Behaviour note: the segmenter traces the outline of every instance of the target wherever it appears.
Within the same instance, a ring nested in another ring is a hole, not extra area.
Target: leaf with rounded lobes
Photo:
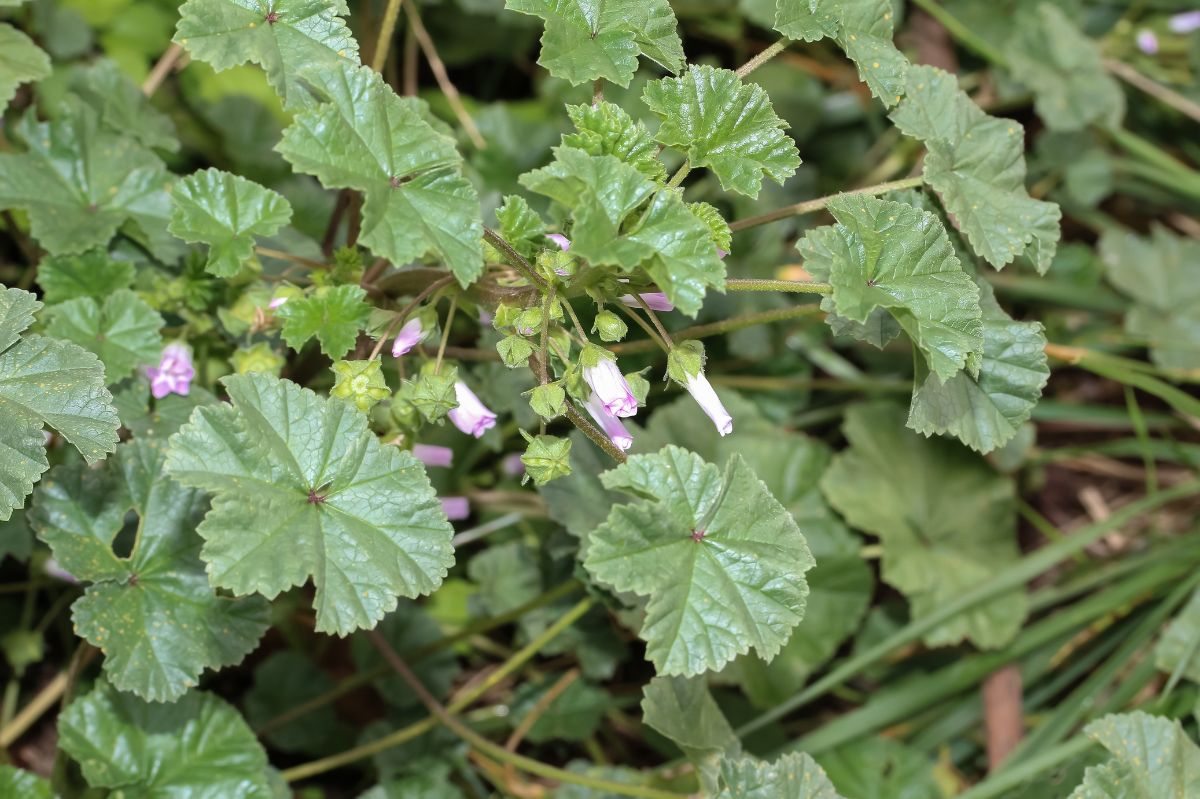
[[[397,598],[431,593],[453,563],[452,529],[420,464],[411,454],[382,444],[368,428],[366,417],[341,400],[321,397],[286,380],[258,373],[226,377],[223,382],[233,404],[197,407],[189,423],[171,438],[166,470],[179,482],[214,493],[213,505],[198,530],[205,543],[201,553],[212,583],[240,595],[257,592],[269,598],[312,577],[315,586],[316,630],[344,635],[373,625],[397,607]]]
[[[635,121],[618,105],[602,101],[597,104],[567,105],[567,113],[576,129],[575,133],[563,134],[562,145],[582,150],[591,155],[612,155],[636,168],[642,175],[660,184],[666,180],[666,169],[658,157],[658,147],[653,136],[640,121]]]
[[[1113,758],[1099,766],[1089,767],[1085,773],[1084,781],[1071,795],[1070,799],[1127,799],[1191,797],[1200,795],[1200,749],[1188,736],[1179,721],[1136,712],[1109,715],[1094,721],[1084,728],[1084,733],[1107,749]]]
[[[625,88],[637,70],[639,53],[675,74],[684,67],[684,55],[675,17],[668,0],[506,0],[506,9],[539,17],[546,21],[545,31],[541,39],[542,49],[538,62],[554,76],[565,79],[575,86],[604,78]]]
[[[903,427],[904,411],[898,406],[883,403],[852,406],[842,427],[851,447],[835,455],[820,484],[827,498],[851,525],[878,536],[883,546],[882,578],[910,598],[912,617],[920,619],[1019,557],[1016,542],[1016,498],[1012,479],[995,473],[983,459],[956,443],[942,438],[927,439]],[[1028,604],[1024,590],[1017,589],[939,626],[924,637],[930,646],[952,644],[967,638],[982,648],[1002,647],[1017,633],[1027,614]]]
[[[642,266],[681,312],[694,316],[701,306],[708,286],[723,290],[725,271],[705,222],[696,217],[675,191],[659,188],[632,166],[611,155],[595,156],[565,145],[555,149],[556,160],[549,165],[521,176],[521,184],[533,191],[548,196],[571,210],[573,220],[571,254],[587,259],[592,265],[617,266],[628,273]],[[622,224],[649,199],[648,204],[631,226]]]
[[[1050,374],[1045,351],[1046,339],[1039,322],[1016,322],[997,303],[989,283],[980,283],[983,314],[983,358],[977,375],[963,370],[944,382],[929,374],[923,363],[918,360],[907,427],[926,435],[950,433],[977,452],[988,453],[1008,443],[1030,417]]]
[[[106,245],[122,224],[131,219],[153,230],[171,179],[160,158],[132,138],[101,128],[95,111],[75,98],[64,101],[61,114],[49,122],[38,122],[31,112],[10,128],[13,138],[26,144],[25,153],[0,153],[0,208],[20,208],[29,212],[31,235],[51,254],[71,254]]]
[[[833,287],[832,304],[837,315],[858,324],[868,323],[878,308],[886,309],[913,340],[934,373],[944,382],[967,365],[969,357],[982,351],[983,341],[979,291],[956,257],[944,228],[935,215],[902,203],[860,195],[842,195],[829,203],[829,209],[839,224],[810,230],[797,247],[818,275],[827,275]]]
[[[1106,70],[1099,44],[1090,38],[1057,6],[1044,2],[1038,5],[1022,5],[1016,13],[1016,24],[1005,51],[1014,77],[1034,93],[1037,113],[1051,131],[1079,131],[1092,123],[1119,125],[1124,114],[1125,99],[1121,86]]]
[[[283,320],[282,337],[292,349],[298,351],[311,337],[317,337],[323,352],[333,360],[340,359],[354,346],[358,333],[370,319],[371,307],[364,300],[366,293],[360,286],[347,284],[329,288],[318,288],[314,294],[291,299],[275,312]]]
[[[50,305],[86,296],[100,301],[120,289],[128,289],[132,284],[136,273],[132,262],[112,260],[104,250],[96,249],[77,255],[46,257],[38,264],[37,281],[43,291],[43,300]]]
[[[193,686],[206,668],[217,669],[240,662],[267,629],[267,606],[260,598],[229,599],[216,596],[198,556],[202,541],[194,532],[208,504],[200,492],[177,485],[161,471],[165,453],[161,441],[144,440],[120,446],[114,459],[100,470],[74,465],[57,467],[39,487],[29,520],[61,566],[79,580],[92,583],[72,608],[76,632],[105,653],[104,672],[115,687],[153,701],[175,701]],[[124,527],[126,514],[131,509],[138,515],[136,543],[128,558],[114,555],[113,542]]]
[[[956,77],[930,66],[912,66],[907,72],[905,97],[889,116],[904,134],[922,140],[928,151],[923,168],[926,182],[934,188],[954,222],[965,235],[973,250],[998,269],[1028,250],[1030,258],[1042,274],[1050,267],[1059,240],[1061,212],[1057,205],[1031,198],[1025,187],[1024,135],[1020,123],[987,115],[958,87]]]
[[[191,692],[174,704],[147,702],[117,691],[102,681],[87,695],[74,700],[58,719],[59,742],[64,752],[80,764],[85,780],[94,788],[118,789],[127,799],[162,799],[186,796],[190,799],[272,799],[266,753],[236,709],[211,693]]]
[[[758,85],[744,83],[733,71],[693,64],[683,76],[646,83],[642,99],[662,121],[656,135],[658,142],[684,150],[692,167],[708,167],[716,174],[723,188],[753,197],[758,197],[764,174],[780,184],[793,175],[801,162],[795,144],[785,132],[786,123],[776,115],[765,91]]]
[[[617,589],[649,597],[647,616],[639,635],[648,643],[647,653],[660,674],[690,676],[717,669],[752,648],[765,658],[774,657],[803,616],[808,589],[804,574],[813,566],[813,558],[794,520],[738,456],[732,457],[724,472],[683,449],[671,445],[655,455],[638,455],[601,476],[605,486],[646,500],[613,508],[606,522],[592,532],[584,565],[593,577]]]
[[[723,789],[715,799],[844,799],[836,790],[822,769],[809,755],[802,753],[788,753],[771,764],[752,757],[730,758],[721,761],[720,774]]]
[[[180,142],[171,119],[152,106],[148,97],[121,70],[117,63],[109,59],[99,59],[86,66],[76,67],[71,73],[70,90],[96,111],[102,125],[114,132],[132,136],[147,147],[174,152],[180,148]]]
[[[127,289],[118,289],[102,300],[80,297],[53,305],[47,311],[47,334],[73,342],[99,357],[105,368],[107,383],[114,384],[129,376],[137,367],[157,363],[162,349],[162,338],[159,332],[164,323],[161,316],[135,293]]]
[[[0,765],[0,795],[22,799],[54,799],[55,795],[48,781],[30,772],[7,765]]]
[[[8,24],[0,23],[0,114],[6,109],[21,84],[42,79],[50,75],[51,71],[50,57],[42,50],[25,34]]]
[[[188,0],[179,9],[180,17],[174,40],[196,58],[209,64],[218,72],[250,61],[263,67],[271,84],[289,110],[310,105],[311,98],[304,89],[300,75],[302,68],[330,69],[339,63],[358,64],[358,45],[344,19],[350,13],[345,0]]]
[[[525,199],[518,195],[506,195],[503,203],[496,213],[500,227],[499,234],[522,255],[531,258],[538,247],[538,242],[545,232],[545,224],[540,216],[530,207]]]
[[[24,506],[24,500],[48,465],[42,428],[48,424],[77,448],[89,464],[115,449],[119,419],[105,384],[103,366],[95,356],[73,344],[39,336],[20,337],[41,305],[30,292],[0,287],[0,418],[5,422],[0,428],[0,522],[9,519],[13,510]]]
[[[341,62],[337,66],[304,71],[305,79],[322,102],[298,114],[275,149],[300,172],[313,175],[327,188],[352,188],[365,194],[360,243],[399,266],[430,253],[440,258],[464,287],[478,277],[483,267],[482,244],[483,229],[478,198],[473,185],[460,174],[461,158],[452,139],[436,131],[424,117],[422,100],[398,97],[375,71]]]
[[[212,168],[199,171],[179,181],[172,192],[173,210],[169,227],[171,233],[187,242],[209,244],[209,252],[205,270],[219,277],[233,278],[253,256],[255,236],[271,236],[291,220],[292,208],[283,196],[252,181],[232,174]]]

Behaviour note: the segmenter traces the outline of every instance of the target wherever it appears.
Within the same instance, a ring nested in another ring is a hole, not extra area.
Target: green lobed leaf
[[[159,332],[165,320],[150,306],[130,289],[118,289],[100,301],[89,297],[78,297],[51,306],[47,311],[47,334],[73,342],[97,356],[104,365],[108,384],[113,384],[129,376],[137,367],[156,363],[162,350],[162,338]]]
[[[214,493],[213,505],[197,531],[206,540],[202,551],[211,583],[239,594],[260,593],[269,598],[312,577],[315,587],[316,630],[341,634],[371,627],[397,606],[397,598],[427,594],[438,586],[453,561],[452,530],[419,462],[411,454],[380,443],[367,427],[367,418],[341,399],[324,399],[290,382],[259,373],[226,377],[223,382],[233,404],[196,408],[189,423],[171,438],[167,470],[179,482]]]
[[[1078,131],[1093,123],[1118,125],[1123,117],[1125,101],[1121,87],[1105,68],[1099,44],[1087,36],[1058,6],[1044,2],[1038,5],[1023,5],[1016,14],[1016,24],[1005,51],[1013,76],[1033,91],[1038,115],[1051,131]]]
[[[43,291],[43,301],[50,305],[77,298],[86,297],[102,300],[120,289],[128,289],[134,281],[135,271],[133,264],[127,261],[112,260],[103,249],[96,249],[77,255],[45,257],[38,265],[37,280]]]
[[[718,468],[673,445],[656,454],[635,456],[601,476],[605,487],[647,499],[613,508],[606,521],[590,535],[584,565],[594,578],[617,589],[649,597],[647,615],[639,635],[648,643],[647,654],[660,674],[689,676],[716,669],[752,648],[765,659],[775,656],[803,616],[808,589],[804,575],[814,564],[804,539],[793,519],[738,456],[731,458],[723,474]]]
[[[684,56],[675,17],[668,0],[506,0],[505,7],[510,10],[539,17],[546,22],[538,62],[553,75],[576,85],[604,79],[624,87],[628,85],[637,69],[639,54],[651,59],[675,74],[684,68]]]
[[[658,157],[658,147],[653,136],[640,121],[634,121],[624,109],[613,103],[603,101],[593,104],[568,105],[566,110],[576,129],[575,133],[563,134],[562,145],[582,150],[590,155],[611,155],[632,166],[647,178],[658,183],[663,183],[666,178],[666,169]]]
[[[809,755],[802,753],[789,753],[770,764],[752,757],[730,758],[721,762],[721,779],[723,788],[715,799],[844,799],[835,789],[822,769]]]
[[[113,789],[127,799],[161,799],[186,796],[190,799],[272,799],[266,754],[248,726],[234,708],[213,694],[192,691],[173,704],[151,703],[120,693],[102,681],[88,694],[74,700],[58,717],[59,747],[80,764],[85,778],[91,787]]]
[[[55,795],[48,781],[30,772],[8,765],[0,765],[0,795],[11,797],[15,799],[54,799]]]
[[[312,102],[302,83],[302,68],[335,69],[337,64],[358,64],[358,46],[343,17],[350,13],[345,0],[188,0],[179,9],[180,16],[174,40],[196,58],[209,64],[218,72],[250,61],[263,67],[271,84],[289,109],[307,106]]]
[[[352,188],[364,193],[360,243],[399,266],[431,253],[441,259],[465,288],[482,271],[482,225],[477,191],[460,173],[461,158],[452,139],[436,131],[425,119],[425,106],[419,99],[398,97],[375,71],[341,62],[337,66],[308,70],[305,76],[322,103],[297,114],[276,148],[299,172],[316,176],[326,188]]]
[[[711,239],[708,226],[693,214],[675,191],[661,188],[640,174],[637,169],[611,155],[593,156],[575,148],[561,147],[555,149],[556,160],[548,166],[521,176],[521,184],[560,203],[571,210],[573,220],[571,253],[599,266],[617,266],[628,273],[641,266],[682,313],[694,316],[701,306],[708,286],[723,290],[725,270]],[[648,204],[632,224],[626,221],[649,200]]]
[[[758,197],[764,175],[781,184],[794,174],[801,162],[795,144],[785,132],[786,123],[776,115],[765,91],[759,85],[743,83],[734,71],[693,64],[683,76],[646,83],[643,101],[662,121],[655,136],[658,142],[684,150],[692,167],[707,167],[715,173],[723,188],[753,197]]]
[[[864,404],[850,407],[842,429],[851,447],[835,455],[820,484],[830,502],[851,525],[880,537],[883,548],[882,577],[909,598],[913,618],[922,618],[1019,557],[1016,541],[1016,498],[1012,479],[995,473],[981,458],[956,443],[940,438],[927,439],[903,427],[903,410],[890,404]],[[931,646],[951,644],[967,638],[984,649],[1004,646],[1019,630],[1027,614],[1028,602],[1023,590],[1014,590],[938,626],[923,639]]]
[[[545,224],[540,216],[530,207],[525,199],[518,195],[506,195],[502,205],[496,212],[500,236],[526,258],[530,258],[538,247],[538,242],[545,233]]]
[[[49,76],[51,72],[51,64],[49,56],[42,50],[25,34],[8,24],[0,23],[0,114],[6,109],[10,101],[15,97],[17,89],[23,83],[40,80]]]
[[[833,287],[832,305],[838,316],[860,324],[869,323],[876,309],[887,309],[913,340],[934,374],[943,382],[965,367],[970,357],[984,348],[979,291],[955,255],[945,230],[935,215],[902,203],[861,195],[842,195],[829,202],[829,209],[839,224],[810,230],[797,246],[814,276],[827,276]]]
[[[1200,749],[1188,736],[1178,721],[1137,712],[1109,715],[1092,722],[1084,730],[1085,734],[1102,745],[1113,757],[1106,763],[1088,768],[1082,785],[1072,793],[1070,799],[1136,799],[1188,797],[1200,795]]]
[[[340,359],[354,346],[359,332],[368,322],[372,307],[364,301],[366,291],[357,285],[342,285],[329,288],[319,288],[312,294],[291,299],[277,309],[276,314],[282,321],[282,337],[292,349],[298,351],[310,338],[317,337],[322,352],[332,359]]]
[[[937,192],[955,225],[964,233],[973,250],[998,269],[1026,251],[1042,274],[1050,267],[1060,237],[1058,205],[1030,198],[1025,187],[1024,135],[1020,123],[987,115],[958,87],[956,77],[934,67],[914,66],[907,72],[905,97],[891,113],[891,119],[904,134],[921,140],[928,150],[923,168],[925,181]]]
[[[205,169],[178,181],[172,193],[173,210],[168,228],[172,234],[190,243],[204,243],[210,246],[205,270],[219,277],[233,278],[243,266],[254,258],[254,236],[271,236],[290,221],[292,212],[290,204],[283,196],[248,179],[215,169]]]
[[[1200,592],[1194,592],[1186,605],[1168,625],[1154,649],[1155,663],[1159,670],[1172,675],[1177,671],[1191,681],[1200,683]]]
[[[0,153],[0,208],[21,208],[29,213],[32,236],[51,254],[71,254],[106,245],[122,224],[132,219],[152,231],[169,203],[167,191],[172,179],[159,158],[132,138],[101,128],[96,112],[78,100],[64,103],[63,114],[48,122],[38,122],[34,113],[27,113],[11,130],[15,139],[26,144],[26,153]]]
[[[42,306],[30,293],[0,286],[0,417],[6,423],[0,427],[0,522],[9,519],[13,510],[24,506],[24,500],[48,465],[42,428],[47,424],[77,448],[89,464],[113,451],[117,441],[118,417],[105,383],[103,366],[95,356],[73,344],[39,336],[20,337],[21,332],[32,322],[34,312]]]
[[[977,374],[964,370],[941,382],[929,374],[923,363],[918,363],[907,426],[926,435],[950,433],[977,452],[988,453],[1008,443],[1030,417],[1050,375],[1045,352],[1046,339],[1039,322],[1016,322],[998,305],[988,284],[980,285],[983,313],[983,348],[982,361]]]
[[[147,96],[121,70],[117,63],[108,59],[99,59],[85,66],[77,67],[71,74],[69,86],[72,92],[95,110],[102,125],[113,132],[130,135],[146,147],[174,152],[181,146],[171,119],[152,106]]]
[[[161,471],[166,452],[161,441],[144,440],[119,446],[116,456],[101,471],[76,465],[58,467],[40,484],[29,519],[41,539],[49,545],[58,563],[80,581],[92,583],[72,607],[76,632],[105,653],[104,671],[112,686],[153,701],[175,701],[196,684],[203,671],[238,664],[267,630],[267,604],[259,598],[229,599],[215,595],[198,555],[202,541],[194,532],[208,505],[200,492],[177,485]],[[113,544],[131,508],[138,515],[136,543],[127,558],[114,555]]]

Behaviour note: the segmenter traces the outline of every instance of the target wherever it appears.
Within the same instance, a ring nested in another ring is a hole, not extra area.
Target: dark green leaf
[[[162,339],[159,332],[164,323],[162,317],[135,293],[127,289],[118,289],[100,301],[87,297],[71,299],[52,306],[47,311],[47,331],[50,335],[71,341],[97,356],[104,365],[108,383],[113,384],[127,377],[138,367],[156,364],[162,349]]]
[[[367,292],[357,285],[343,285],[330,288],[319,288],[311,294],[289,300],[275,312],[283,321],[282,336],[291,348],[298,351],[310,338],[317,337],[323,352],[332,359],[340,359],[354,346],[358,333],[366,324],[372,309],[364,300]]]

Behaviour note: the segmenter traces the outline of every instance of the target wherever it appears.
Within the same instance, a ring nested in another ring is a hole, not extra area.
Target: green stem
[[[504,239],[494,231],[484,227],[484,238],[504,255],[507,261],[533,285],[544,293],[549,287],[546,283],[536,272],[526,259],[522,256]]]
[[[377,38],[371,66],[377,72],[382,72],[387,59],[401,4],[401,0],[388,0]]]
[[[592,607],[594,600],[590,597],[585,597],[528,644],[513,654],[486,678],[478,683],[449,705],[448,712],[459,713],[497,684],[519,669],[532,658],[547,644],[580,618]],[[282,776],[289,783],[324,773],[361,760],[410,740],[436,727],[438,722],[435,717],[429,716],[375,741],[351,749],[341,753],[297,766],[283,771]]]
[[[730,227],[732,232],[761,225],[791,217],[815,212],[823,209],[835,198],[847,195],[877,195],[909,188],[915,188],[923,185],[923,177],[918,176],[898,180],[885,182],[841,193],[826,196],[788,206],[757,216],[731,222]]]
[[[1011,769],[1005,769],[995,776],[959,795],[958,799],[991,799],[1005,794],[1011,790],[1026,783],[1035,777],[1056,767],[1087,751],[1097,744],[1086,736],[1079,736],[1027,760]]]
[[[816,305],[796,305],[785,308],[753,313],[687,328],[674,334],[677,340],[689,340],[700,339],[762,324],[790,320],[808,316],[816,316],[821,312]],[[662,343],[655,340],[641,340],[612,345],[609,350],[619,354],[625,354],[653,350]]]
[[[690,162],[686,160],[666,184],[666,188],[671,189],[678,188],[691,170]]]
[[[457,303],[458,297],[456,293],[451,299],[450,305],[444,325],[443,333],[436,356],[434,373],[439,373],[457,309]]]
[[[827,294],[832,293],[832,285],[825,283],[806,281],[799,281],[764,279],[731,279],[726,281],[726,290],[733,292],[764,292],[775,291],[792,293]]]
[[[763,64],[784,51],[790,43],[790,40],[785,37],[777,41],[756,55],[735,71],[737,75],[741,80],[745,78]]]
[[[618,301],[617,307],[639,326],[649,337],[649,339],[614,345],[610,349],[614,352],[626,352],[652,350],[657,347],[666,352],[670,351],[667,345],[659,336],[656,330],[633,309]]]

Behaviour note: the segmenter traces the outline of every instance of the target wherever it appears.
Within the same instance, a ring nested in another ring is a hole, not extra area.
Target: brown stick
[[[1023,736],[1023,721],[1022,717],[1023,697],[1022,678],[1017,664],[1009,664],[990,674],[984,681],[982,688],[989,769],[994,772],[1019,743]]]
[[[409,19],[409,25],[429,64],[439,85],[456,116],[474,145],[480,150],[485,149],[487,145],[474,121],[463,104],[457,89],[450,80],[432,39],[429,35],[412,0],[403,0],[405,11]]]
[[[168,74],[184,53],[183,49],[178,43],[172,43],[170,47],[166,50],[156,63],[142,85],[141,90],[146,97],[152,96],[163,82]]]

